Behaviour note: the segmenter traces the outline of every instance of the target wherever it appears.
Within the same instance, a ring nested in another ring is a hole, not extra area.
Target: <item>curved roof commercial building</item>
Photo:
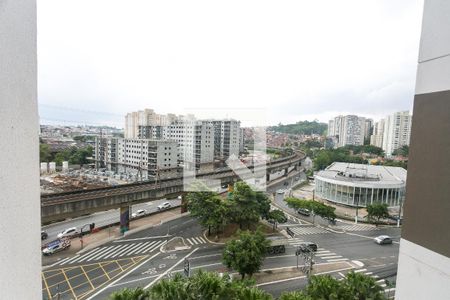
[[[319,197],[339,204],[364,207],[368,204],[377,202],[386,203],[390,206],[397,206],[404,201],[407,172],[404,168],[394,167],[358,164],[335,162],[319,173],[315,177],[315,194]]]

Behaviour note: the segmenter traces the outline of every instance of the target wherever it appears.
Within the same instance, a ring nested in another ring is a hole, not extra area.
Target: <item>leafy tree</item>
[[[239,224],[241,230],[246,224],[248,229],[251,224],[256,224],[259,220],[260,216],[267,216],[270,209],[270,202],[266,195],[260,192],[255,192],[244,182],[236,182],[234,188],[233,196],[230,202],[230,210],[228,214],[233,221]]]
[[[296,291],[292,292],[285,292],[277,299],[282,300],[312,300],[314,299],[307,295],[302,292]]]
[[[375,280],[372,277],[357,273],[353,272],[349,272],[343,282],[344,288],[348,294],[352,295],[352,299],[359,300],[371,299],[374,300],[381,300],[385,299],[383,292],[383,288],[377,284]]]
[[[407,145],[403,145],[403,146],[397,149],[392,152],[392,155],[397,156],[399,156],[408,157],[409,153],[409,146]]]
[[[280,123],[276,126],[269,127],[268,130],[284,133],[293,134],[303,134],[307,135],[316,134],[322,135],[326,132],[327,128],[327,123],[320,123],[316,121],[300,121],[294,124],[288,124],[284,125]]]
[[[242,280],[247,275],[251,276],[260,270],[263,261],[266,254],[267,248],[270,244],[270,243],[258,229],[254,234],[249,231],[238,231],[238,238],[227,242],[223,254],[223,261],[226,266],[237,271],[242,276]]]
[[[296,210],[301,209],[299,208],[306,209],[307,209],[314,213],[314,215],[317,215],[323,218],[325,218],[329,220],[333,220],[336,218],[335,209],[335,208],[329,205],[316,201],[301,199],[290,197],[284,199],[288,206]]]
[[[374,203],[366,206],[366,209],[368,213],[368,218],[369,220],[376,219],[376,224],[377,226],[381,218],[385,218],[389,217],[388,204],[386,203]]]
[[[278,223],[285,223],[287,220],[287,218],[285,214],[282,210],[277,209],[269,212],[268,217],[267,219],[273,223],[273,229],[274,231]]]
[[[313,299],[327,299],[331,300],[346,299],[352,299],[351,297],[342,286],[342,284],[336,279],[329,275],[324,275],[322,276],[311,276],[309,285],[306,288],[306,294]]]
[[[224,300],[229,299],[234,300],[243,299],[268,300],[273,299],[269,294],[255,287],[251,286],[251,282],[247,281],[239,281],[231,280],[228,275],[222,276],[216,273],[199,270],[199,271],[189,278],[184,277],[178,273],[171,279],[164,279],[155,284],[150,291],[152,299],[171,300],[188,300],[207,299]]]
[[[201,225],[208,228],[208,235],[212,234],[211,233],[211,228],[217,231],[226,221],[226,217],[227,207],[223,200],[216,194],[211,192],[192,192],[187,195],[188,205],[188,209],[191,213],[192,216],[198,219]]]
[[[51,158],[50,148],[48,144],[42,144],[42,143],[38,146],[40,146],[40,162],[48,162],[52,159]]]
[[[110,295],[109,299],[112,300],[150,300],[150,292],[141,288],[142,287],[138,287],[134,289],[132,289],[126,288],[114,293]]]

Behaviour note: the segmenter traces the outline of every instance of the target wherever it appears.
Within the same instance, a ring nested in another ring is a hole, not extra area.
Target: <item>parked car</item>
[[[379,237],[374,238],[374,242],[380,245],[387,244],[392,244],[393,241],[392,238],[386,235],[380,235],[382,236],[377,236]]]
[[[281,189],[279,189],[279,191],[278,189],[276,193],[279,194],[284,194],[285,192],[285,190]]]
[[[71,243],[69,239],[61,239],[63,240],[58,240],[49,244],[46,248],[42,250],[43,255],[44,255],[48,256],[66,249],[70,247]]]
[[[169,202],[165,202],[161,204],[159,205],[158,205],[157,209],[160,210],[162,210],[167,209],[171,207],[171,204]]]
[[[71,237],[79,234],[78,229],[76,227],[73,227],[66,229],[63,231],[59,233],[58,233],[57,237],[60,238],[67,237]]]
[[[144,209],[140,209],[136,211],[137,212],[132,213],[132,218],[135,218],[140,217],[146,215],[147,211]]]
[[[41,240],[44,240],[48,238],[48,233],[44,232],[46,231],[41,231]]]
[[[297,211],[297,213],[305,216],[310,216],[311,213],[309,209],[303,208],[299,208]]]

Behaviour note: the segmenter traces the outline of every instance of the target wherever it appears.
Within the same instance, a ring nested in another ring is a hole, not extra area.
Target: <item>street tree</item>
[[[242,277],[243,280],[246,274],[250,276],[259,271],[266,254],[267,248],[270,244],[270,243],[261,232],[258,230],[253,233],[249,231],[238,231],[236,238],[226,243],[223,253],[223,263],[229,268],[237,271]]]
[[[377,281],[371,277],[363,274],[352,272],[348,272],[343,282],[343,286],[346,291],[349,295],[352,295],[352,299],[359,300],[371,299],[374,300],[381,300],[385,299],[383,292],[383,288],[375,282]]]
[[[276,228],[278,223],[285,223],[287,220],[287,218],[285,214],[282,210],[277,209],[277,210],[270,211],[268,215],[268,220],[273,223],[273,231]]]
[[[211,233],[211,228],[217,232],[220,227],[223,226],[226,221],[227,206],[222,198],[216,194],[212,192],[192,192],[187,195],[188,209],[193,217],[197,218],[202,226],[208,228],[208,235],[212,234]]]
[[[126,288],[116,292],[110,295],[109,299],[112,300],[150,300],[150,292],[147,290],[142,289],[141,287],[138,287],[134,289]]]
[[[230,210],[228,214],[233,221],[239,224],[240,230],[245,226],[250,229],[250,225],[257,223],[262,214],[268,214],[267,208],[268,206],[269,210],[271,205],[267,206],[267,197],[263,195],[252,190],[250,186],[244,182],[238,182],[234,184],[234,189],[232,198],[230,201]]]
[[[39,146],[40,150],[40,162],[49,162],[51,158],[50,148],[48,144],[42,144],[42,142]]]
[[[313,298],[302,292],[296,291],[292,291],[294,292],[286,292],[282,293],[278,300],[313,300]]]
[[[375,219],[376,221],[376,225],[378,226],[380,219],[389,217],[388,204],[386,203],[374,203],[366,206],[366,208],[368,215],[368,219],[371,220]]]
[[[321,217],[329,220],[334,221],[336,217],[335,208],[329,205],[316,201],[301,199],[290,197],[284,199],[288,206],[296,210],[301,209],[307,209],[313,212],[313,216],[317,215]]]

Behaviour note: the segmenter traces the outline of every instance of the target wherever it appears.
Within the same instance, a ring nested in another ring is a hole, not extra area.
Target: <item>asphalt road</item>
[[[98,247],[83,254],[65,258],[57,264],[43,272],[43,298],[48,299],[60,293],[60,299],[105,299],[112,293],[126,287],[149,287],[160,279],[169,277],[176,272],[183,272],[183,265],[185,258],[189,258],[192,272],[199,269],[221,272],[228,272],[222,263],[223,245],[210,244],[203,235],[204,231],[195,219],[188,216],[184,216],[155,227],[133,234]],[[268,256],[265,260],[262,269],[270,269],[296,266],[297,260],[295,254],[296,246],[305,241],[315,242],[320,247],[314,258],[316,266],[345,263],[349,266],[344,269],[332,271],[330,275],[341,279],[348,271],[353,270],[372,276],[382,284],[387,291],[394,293],[395,289],[389,288],[384,280],[395,282],[399,247],[400,228],[376,228],[372,226],[342,223],[340,227],[345,228],[345,233],[339,233],[313,226],[292,211],[287,210],[291,215],[287,223],[280,225],[280,229],[291,228],[296,234],[289,241],[286,253]],[[298,279],[275,280],[259,287],[278,297],[283,291],[298,290],[307,285],[307,279],[303,277]],[[161,252],[163,246],[176,236],[182,238],[188,249],[167,253]],[[394,238],[394,244],[381,246],[374,243],[372,238],[382,234],[388,234]],[[270,188],[269,193],[286,187],[282,182]]]
[[[79,229],[83,226],[87,224],[94,223],[98,226],[102,226],[114,223],[120,221],[120,216],[119,209],[114,209],[108,211],[100,212],[80,217],[59,222],[44,226],[42,226],[42,230],[48,233],[48,238],[42,241],[43,245],[44,244],[57,238],[57,234],[68,228],[75,227]],[[132,213],[140,209],[145,209],[148,213],[152,212],[157,211],[157,206],[163,202],[168,201],[174,206],[179,205],[181,200],[175,199],[167,200],[163,199],[150,202],[138,204],[132,206]],[[85,226],[86,231],[90,226]]]

